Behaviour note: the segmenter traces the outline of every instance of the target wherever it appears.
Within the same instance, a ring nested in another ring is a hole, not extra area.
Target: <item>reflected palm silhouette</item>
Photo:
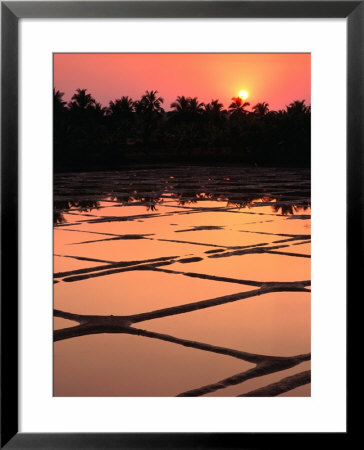
[[[66,220],[63,215],[71,211],[75,211],[83,213],[87,213],[99,208],[99,202],[92,200],[56,200],[54,201],[53,220],[54,224],[61,224],[66,222]]]
[[[297,214],[310,208],[311,203],[305,199],[299,200],[286,200],[281,196],[266,196],[268,195],[247,197],[245,194],[233,194],[218,192],[206,192],[203,190],[195,191],[189,190],[184,192],[178,191],[173,191],[170,199],[175,200],[178,205],[183,206],[188,204],[202,202],[207,200],[225,203],[227,208],[235,207],[239,209],[250,208],[264,204],[269,204],[273,212],[283,215],[292,215]],[[145,206],[147,211],[158,211],[157,206],[164,202],[164,194],[169,193],[168,191],[155,196],[151,196],[145,195],[145,190],[140,194],[134,189],[132,195],[119,195],[113,196],[101,195],[99,201],[80,201],[74,200],[54,202],[54,224],[64,224],[66,221],[62,214],[72,211],[83,212],[87,213],[99,208],[99,202],[110,198],[121,206],[129,206],[132,204]]]

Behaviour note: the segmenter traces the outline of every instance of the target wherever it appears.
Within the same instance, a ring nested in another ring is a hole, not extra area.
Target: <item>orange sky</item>
[[[76,88],[87,88],[103,106],[107,106],[109,102],[126,94],[136,100],[147,90],[158,90],[160,96],[164,98],[164,107],[167,111],[178,95],[197,97],[202,102],[208,102],[212,99],[219,99],[226,109],[229,105],[232,97],[237,95],[241,89],[249,92],[248,100],[252,106],[258,102],[266,101],[273,110],[281,109],[294,100],[304,100],[310,105],[310,54],[122,54],[79,54],[54,54],[54,87],[65,93],[64,99],[68,101]]]

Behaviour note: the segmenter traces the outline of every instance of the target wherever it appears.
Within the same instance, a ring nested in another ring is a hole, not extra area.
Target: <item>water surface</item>
[[[122,171],[56,175],[54,182],[54,305],[55,311],[54,396],[174,396],[178,395],[227,396],[242,395],[272,385],[263,395],[310,396],[310,382],[303,374],[304,382],[291,377],[310,370],[310,174],[307,170],[224,167],[169,167],[157,169],[150,167]],[[275,395],[274,385],[287,378],[290,389]]]

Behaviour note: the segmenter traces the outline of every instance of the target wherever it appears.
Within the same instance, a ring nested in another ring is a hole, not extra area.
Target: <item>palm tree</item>
[[[256,116],[261,117],[265,116],[269,111],[269,104],[265,102],[261,102],[263,103],[258,103],[252,108]]]
[[[236,116],[236,115],[240,115],[247,114],[247,112],[245,109],[245,107],[250,105],[250,103],[249,102],[245,102],[239,97],[234,97],[232,98],[233,102],[230,104],[229,109],[230,114]]]
[[[77,90],[76,88],[76,93],[72,96],[71,101],[68,106],[72,109],[86,110],[95,107],[96,103],[95,99],[93,98],[91,94],[87,93],[87,89],[82,89],[78,88]]]
[[[223,104],[218,102],[220,101],[217,99],[215,100],[211,100],[211,102],[207,104],[204,105],[205,110],[205,114],[206,113],[211,116],[220,116],[221,112],[222,112]]]
[[[197,97],[192,97],[178,96],[175,102],[171,103],[171,107],[175,109],[172,112],[172,116],[180,122],[194,122],[199,119],[204,111],[204,103],[199,102]]]
[[[134,104],[133,100],[129,97],[127,96],[123,96],[119,99],[116,99],[115,102],[111,101],[109,103],[108,114],[114,116],[120,117],[121,116],[130,116],[134,111]]]
[[[189,110],[189,98],[187,98],[184,96],[178,96],[175,102],[173,102],[170,106],[175,109],[175,112],[182,114],[184,114],[188,112]]]
[[[204,104],[200,102],[197,97],[193,97],[178,96],[175,102],[170,105],[173,109],[170,115],[169,125],[173,135],[177,140],[179,146],[187,146],[196,145],[198,140],[202,136],[201,129],[202,131],[201,125],[203,117],[204,108]]]
[[[178,96],[176,100],[176,101],[171,104],[171,107],[175,109],[175,113],[176,112],[183,115],[193,115],[200,114],[204,111],[203,107],[205,106],[204,103],[199,102],[197,97],[193,97],[193,98],[190,97]]]
[[[217,100],[211,100],[211,102],[204,105],[205,131],[205,142],[210,146],[217,145],[223,141],[223,139],[225,128],[225,120],[226,111],[222,109],[224,105]]]
[[[140,100],[133,103],[137,117],[138,123],[139,134],[143,143],[148,146],[160,133],[161,129],[161,121],[163,117],[164,111],[161,105],[164,101],[162,97],[157,96],[158,91],[149,91],[147,90]]]
[[[53,126],[54,160],[56,164],[62,159],[64,150],[67,146],[68,113],[68,109],[66,107],[66,103],[63,99],[64,93],[57,90],[53,89]]]
[[[222,119],[226,118],[227,111],[223,109],[223,104],[219,102],[218,98],[215,100],[211,100],[211,102],[204,105],[204,113],[208,121],[213,123],[216,124],[220,123]]]
[[[296,100],[288,105],[286,108],[287,113],[291,115],[304,114],[310,113],[311,109],[310,105],[305,105],[305,100],[300,101]]]
[[[53,102],[54,112],[56,113],[61,112],[65,110],[66,103],[63,99],[64,93],[59,91],[59,90],[56,91],[54,87],[53,90]]]
[[[135,112],[134,101],[130,97],[126,96],[122,96],[121,98],[114,101],[110,101],[107,109],[107,113],[109,120],[110,129],[116,141],[118,141],[125,145],[128,141],[128,138],[134,137],[135,131],[133,125],[135,118],[134,110]]]
[[[193,115],[197,115],[201,114],[204,111],[203,106],[204,108],[204,103],[201,103],[199,102],[197,97],[193,97],[195,98],[189,98],[189,109],[191,114]]]
[[[101,117],[103,117],[107,111],[107,108],[102,106],[99,102],[95,102],[94,107],[93,109],[95,113]]]
[[[164,110],[161,105],[164,101],[162,97],[157,97],[158,90],[152,91],[154,90],[150,91],[147,90],[140,100],[137,105],[143,112],[147,112],[151,113],[162,114],[164,113]]]

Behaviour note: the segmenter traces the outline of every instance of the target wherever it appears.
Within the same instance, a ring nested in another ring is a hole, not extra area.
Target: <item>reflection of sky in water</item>
[[[54,396],[174,396],[179,393],[192,388],[196,385],[202,385],[247,369],[253,367],[251,363],[228,357],[151,339],[121,334],[103,334],[62,341],[55,344],[54,385]]]
[[[218,168],[176,168],[55,176],[54,243],[55,263],[54,308],[72,313],[91,315],[127,315],[163,309],[257,289],[256,285],[241,284],[243,279],[258,282],[297,282],[310,280],[310,180],[308,171],[293,170]],[[95,334],[56,342],[54,347],[55,367],[55,395],[171,396],[241,372],[254,365],[230,356],[194,349],[187,349],[177,343],[167,343],[160,340],[126,335]],[[306,292],[288,292],[283,290],[200,310],[139,322],[135,327],[184,339],[260,354],[291,356],[310,352],[310,294]],[[289,369],[252,379],[236,386],[218,390],[207,395],[235,396],[278,381],[285,377],[307,369],[308,362]],[[310,395],[309,383],[281,395]],[[56,317],[55,330],[75,326],[76,322]],[[127,366],[115,362],[115,357],[128,362]],[[151,371],[151,354],[155,360]]]

